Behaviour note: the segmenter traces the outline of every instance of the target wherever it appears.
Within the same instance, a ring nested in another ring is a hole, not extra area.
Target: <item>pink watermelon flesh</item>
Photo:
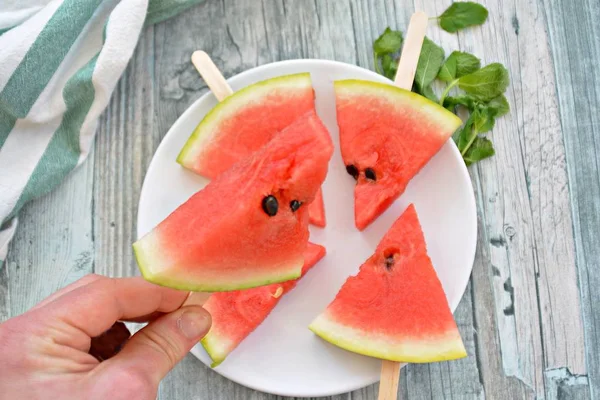
[[[326,218],[325,213],[324,202],[321,187],[317,192],[313,201],[309,205],[308,209],[309,217],[309,221],[312,225],[323,228],[326,226]]]
[[[384,211],[403,193],[409,182],[421,169],[441,148],[461,124],[461,120],[451,112],[421,96],[391,85],[359,80],[343,80],[334,82],[336,101],[337,120],[339,128],[342,157],[348,171],[357,181],[355,188],[355,224],[359,230],[363,230]]]
[[[213,361],[212,367],[219,365],[244,339],[262,323],[278,303],[282,295],[288,292],[295,287],[297,280],[287,281],[287,282],[268,285],[255,288],[237,291],[216,293],[212,294],[203,307],[211,313],[212,322],[211,331],[200,341]],[[310,242],[304,254],[304,265],[302,269],[302,277],[320,260],[325,256],[326,251],[324,247]]]
[[[312,201],[326,175],[328,162],[332,154],[333,146],[327,131],[315,113],[312,112],[297,120],[261,149],[216,178],[177,209],[155,228],[133,245],[140,269],[147,280],[162,285],[192,291],[225,291],[242,289],[299,278],[303,263],[303,255],[308,239],[308,204]],[[279,206],[276,215],[268,216],[265,201],[272,195]],[[293,201],[300,202],[300,207],[293,211],[291,205]]]
[[[186,143],[177,160],[180,164],[196,173],[211,179],[224,172],[234,164],[256,151],[270,141],[273,137],[306,113],[314,110],[314,93],[309,72],[283,76],[259,82],[236,92],[221,102],[202,120]],[[316,202],[309,206],[309,222],[319,226],[324,226],[324,205],[320,193]]]
[[[393,361],[417,363],[447,360],[465,357],[466,352],[442,287],[426,250],[426,244],[414,206],[410,205],[385,235],[373,255],[361,266],[358,274],[348,279],[328,308],[311,323],[310,329],[324,339],[340,347],[357,353]]]

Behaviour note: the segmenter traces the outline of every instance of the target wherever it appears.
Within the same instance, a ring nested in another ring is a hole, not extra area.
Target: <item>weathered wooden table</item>
[[[500,119],[492,133],[497,155],[470,168],[478,206],[479,242],[471,282],[455,314],[470,357],[456,362],[409,366],[403,370],[401,392],[404,399],[581,399],[600,398],[600,68],[600,3],[596,0],[486,0],[490,16],[485,26],[456,35],[441,32],[432,22],[428,34],[448,51],[459,48],[479,55],[484,63],[500,61],[510,69],[511,85],[506,93],[512,107],[511,115]],[[54,291],[89,272],[125,277],[137,273],[130,245],[134,239],[137,204],[145,171],[158,144],[178,115],[207,90],[188,60],[194,49],[208,50],[226,76],[273,61],[298,58],[328,58],[372,68],[371,43],[387,25],[404,30],[414,9],[423,9],[430,15],[439,15],[452,0],[262,0],[207,0],[204,4],[144,31],[134,57],[119,84],[100,124],[95,148],[86,163],[51,194],[27,206],[20,215],[20,225],[0,277],[0,321],[23,312]],[[234,384],[189,356],[166,379],[160,389],[160,399],[275,399]],[[375,386],[335,398],[376,399]]]

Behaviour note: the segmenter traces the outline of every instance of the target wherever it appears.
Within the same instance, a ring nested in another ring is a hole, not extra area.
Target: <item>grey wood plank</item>
[[[491,17],[482,28],[459,34],[462,48],[481,56],[484,62],[500,61],[510,69],[512,82],[507,94],[512,107],[511,116],[498,121],[493,133],[497,156],[477,166],[480,202],[483,213],[482,229],[486,231],[490,258],[491,280],[494,291],[494,307],[498,326],[504,374],[520,379],[538,398],[544,395],[544,369],[565,366],[585,373],[579,299],[574,264],[569,204],[562,138],[554,92],[550,54],[544,29],[545,21],[538,1],[511,3],[486,1]],[[557,331],[562,334],[557,341]]]
[[[600,57],[600,28],[597,22],[600,17],[600,5],[597,1],[579,0],[568,2],[553,0],[544,0],[544,13],[547,17],[547,26],[554,64],[564,143],[566,148],[576,252],[585,334],[587,369],[592,398],[598,398],[600,394],[600,316],[598,309],[600,302],[600,294],[597,289],[600,285],[600,250],[597,246],[600,222],[600,162],[600,79],[596,73]]]
[[[499,338],[498,323],[494,312],[495,304],[493,282],[499,272],[490,263],[490,248],[485,244],[489,242],[488,232],[481,228],[478,231],[478,247],[474,263],[471,282],[473,302],[473,312],[477,357],[481,381],[484,387],[484,391],[486,399],[523,399],[532,398],[532,389],[514,377],[507,377],[503,368],[502,351]],[[478,195],[478,225],[482,228],[484,220],[482,201],[482,197]],[[470,169],[474,187],[477,192],[481,192],[479,177],[476,170]]]
[[[136,229],[137,207],[144,176],[153,154],[160,141],[160,134],[154,127],[154,103],[155,95],[154,72],[154,27],[148,27],[142,34],[134,55],[116,88],[106,111],[100,119],[96,141],[94,200],[95,273],[111,276],[130,276],[139,275],[131,245],[136,239]]]
[[[547,370],[545,373],[546,385],[546,400],[559,400],[563,399],[578,400],[590,399],[590,389],[588,377],[580,375],[574,375],[566,368],[556,368],[558,369]]]
[[[518,73],[513,86],[515,99],[513,117],[519,125],[519,137],[532,216],[536,275],[536,289],[538,297],[545,369],[565,367],[578,374],[585,373],[583,330],[575,264],[573,232],[567,178],[565,154],[557,104],[555,80],[551,79],[553,68],[548,39],[545,33],[546,19],[539,13],[544,4],[538,1],[524,2],[515,7],[499,2],[499,11],[508,17],[514,12],[509,26],[507,21],[503,23],[504,43],[518,43],[507,48],[509,64],[514,76]]]
[[[543,369],[541,334],[536,291],[535,271],[533,264],[535,259],[532,220],[520,143],[513,132],[518,132],[514,106],[515,98],[510,91],[508,98],[513,107],[511,118],[500,119],[492,132],[497,155],[476,167],[480,180],[478,195],[483,201],[478,202],[483,209],[481,229],[486,231],[489,240],[496,244],[495,238],[503,238],[502,242],[507,244],[498,247],[479,242],[481,246],[488,246],[491,265],[486,263],[488,269],[496,268],[492,281],[494,292],[493,308],[497,322],[504,374],[518,378],[535,393],[543,393]],[[508,66],[506,53],[498,54],[497,49],[502,47],[502,36],[492,33],[505,28],[494,26],[502,21],[491,19],[488,23],[492,27],[474,30],[461,38],[464,48],[480,56],[483,62],[500,61]],[[513,81],[519,76],[519,65],[510,64],[509,69],[512,73],[513,85],[509,90],[520,84]],[[518,229],[519,240],[509,240],[515,236],[514,229]],[[491,15],[499,11],[494,7]]]
[[[8,278],[8,288],[10,299],[10,316],[15,316],[25,312],[41,300],[61,288],[93,271],[92,199],[93,171],[93,151],[86,162],[74,171],[51,193],[28,204],[20,213],[18,227],[10,247],[4,268]]]

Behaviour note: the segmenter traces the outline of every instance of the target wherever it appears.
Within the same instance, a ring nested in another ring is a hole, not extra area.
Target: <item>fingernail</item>
[[[198,339],[206,334],[209,328],[210,315],[205,311],[201,309],[192,309],[184,312],[177,321],[177,325],[185,337],[189,339]]]

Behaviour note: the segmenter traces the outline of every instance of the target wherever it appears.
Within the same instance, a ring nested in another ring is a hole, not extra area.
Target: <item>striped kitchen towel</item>
[[[16,228],[18,211],[29,201],[50,191],[71,171],[85,160],[92,144],[98,119],[108,103],[111,93],[131,57],[143,26],[159,22],[203,0],[0,0],[0,268],[6,258],[8,246]]]

